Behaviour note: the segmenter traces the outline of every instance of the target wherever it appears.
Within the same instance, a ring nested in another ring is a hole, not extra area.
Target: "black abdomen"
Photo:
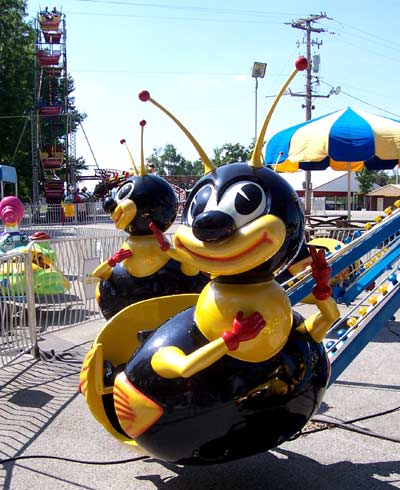
[[[199,293],[209,280],[204,274],[200,273],[195,276],[187,276],[181,272],[179,263],[173,260],[169,260],[166,265],[154,274],[144,277],[136,277],[129,274],[122,264],[117,264],[113,269],[111,277],[107,280],[101,280],[98,286],[100,295],[98,303],[104,317],[109,319],[124,308],[139,301],[157,297],[176,294],[195,293]]]
[[[126,366],[126,374],[135,387],[158,403],[165,410],[160,419],[137,439],[138,443],[158,458],[180,464],[203,464],[227,461],[246,456],[275,447],[296,434],[307,422],[319,406],[328,381],[329,373],[328,363],[323,346],[306,340],[294,331],[281,352],[269,360],[258,363],[251,363],[238,360],[227,355],[208,368],[189,378],[165,379],[156,374],[151,367],[151,358],[160,347],[174,345],[188,354],[208,342],[193,322],[193,307],[167,322],[156,330],[135,353]]]

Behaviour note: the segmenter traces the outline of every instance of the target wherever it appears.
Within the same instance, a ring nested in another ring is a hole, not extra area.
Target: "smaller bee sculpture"
[[[330,367],[322,341],[326,332],[339,315],[336,303],[331,296],[330,271],[323,249],[311,248],[313,278],[316,282],[313,293],[318,312],[306,319],[292,310],[287,294],[274,279],[275,274],[294,260],[304,240],[304,214],[297,194],[281,176],[262,165],[261,152],[269,112],[249,163],[236,163],[215,168],[196,141],[184,128],[198,151],[205,168],[205,174],[192,189],[184,209],[182,225],[175,232],[169,253],[183,263],[210,273],[211,279],[198,296],[176,295],[136,303],[115,316],[98,335],[83,364],[80,381],[80,388],[93,414],[108,431],[120,440],[159,459],[178,464],[202,465],[220,463],[255,454],[277,446],[297,434],[319,407],[329,379]],[[144,91],[139,96],[141,100],[151,102],[168,115],[167,111]],[[292,76],[307,65],[306,59],[301,57]],[[168,249],[168,243],[158,234],[160,245]]]
[[[171,226],[176,218],[178,205],[177,197],[171,185],[164,178],[146,172],[143,155],[143,128],[147,122],[141,120],[142,136],[142,160],[139,172],[128,148],[134,175],[128,178],[116,189],[114,197],[108,196],[103,203],[104,210],[109,212],[116,228],[125,231],[128,235],[120,250],[97,267],[91,274],[100,279],[96,289],[96,298],[104,317],[108,319],[132,303],[154,297],[182,293],[199,292],[209,279],[205,274],[199,272],[197,268],[180,263],[169,256],[167,250],[161,250],[154,233],[164,232]],[[126,145],[126,141],[121,139],[121,144]]]

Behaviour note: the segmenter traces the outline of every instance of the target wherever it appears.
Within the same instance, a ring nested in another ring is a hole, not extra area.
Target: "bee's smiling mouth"
[[[195,252],[191,250],[183,244],[179,238],[176,239],[176,246],[181,249],[193,256],[203,259],[216,262],[226,262],[233,261],[237,259],[246,255],[254,250],[262,244],[267,243],[273,244],[273,242],[268,236],[266,232],[263,232],[260,238],[251,245],[239,253],[234,255],[227,256],[221,257],[216,257],[205,255]]]
[[[183,262],[214,275],[234,275],[251,270],[272,257],[281,247],[284,242],[286,234],[286,227],[282,220],[271,214],[260,217],[241,227],[237,232],[227,239],[208,242],[200,240],[195,236],[189,226],[182,224],[175,233],[173,241],[178,258]]]

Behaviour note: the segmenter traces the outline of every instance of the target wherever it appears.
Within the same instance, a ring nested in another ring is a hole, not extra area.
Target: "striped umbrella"
[[[400,155],[400,121],[386,117],[371,114],[361,110],[349,108],[344,109],[307,121],[279,132],[273,136],[267,144],[265,162],[279,172],[293,172],[300,169],[308,171],[315,170],[325,170],[329,166],[336,170],[343,171],[359,171],[364,167],[370,170],[377,170],[392,169],[399,163]]]

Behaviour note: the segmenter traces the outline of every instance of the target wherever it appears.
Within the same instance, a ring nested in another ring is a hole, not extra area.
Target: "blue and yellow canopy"
[[[305,170],[325,170],[329,166],[336,170],[343,171],[349,170],[358,171],[365,167],[370,170],[376,170],[391,169],[398,165],[400,157],[400,121],[368,113],[364,111],[349,107],[302,123],[279,132],[273,136],[267,145],[265,163],[280,172],[294,172],[300,169]]]

